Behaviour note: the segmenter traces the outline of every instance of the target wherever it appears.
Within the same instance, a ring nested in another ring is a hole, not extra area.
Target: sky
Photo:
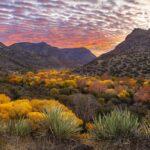
[[[17,42],[46,42],[51,45],[63,48],[81,47],[85,47],[90,49],[97,56],[108,51],[113,49],[117,44],[124,40],[127,34],[128,34],[135,28],[141,28],[146,29],[150,28],[150,0],[0,0],[0,41],[7,45],[10,45]]]

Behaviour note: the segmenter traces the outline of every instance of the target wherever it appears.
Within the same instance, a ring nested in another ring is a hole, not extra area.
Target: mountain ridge
[[[6,46],[2,43],[0,43],[0,70],[3,71],[20,71],[33,70],[33,71],[45,69],[52,69],[71,68],[88,63],[96,58],[96,56],[90,52],[91,51],[85,48],[63,48],[63,49],[51,46],[44,42],[36,43],[24,42],[20,42],[22,43],[16,43],[9,46]]]
[[[150,29],[146,30],[141,29],[137,28],[138,29],[134,29],[129,35],[128,34],[124,41],[117,45],[114,50],[111,51],[104,54],[103,54],[91,62],[85,65],[74,70],[76,72],[81,74],[90,75],[101,75],[106,73],[110,75],[117,76],[131,76],[138,77],[143,76],[150,77]]]

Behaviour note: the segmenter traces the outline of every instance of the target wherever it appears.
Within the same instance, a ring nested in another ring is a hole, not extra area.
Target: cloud
[[[150,28],[150,16],[149,18],[150,10],[150,0],[21,0],[0,0],[0,38],[7,44],[11,44],[15,42],[28,41],[32,42],[36,42],[45,41],[52,45],[62,47],[80,47],[82,46],[90,48],[97,55],[102,53],[111,49],[127,35],[134,28]]]

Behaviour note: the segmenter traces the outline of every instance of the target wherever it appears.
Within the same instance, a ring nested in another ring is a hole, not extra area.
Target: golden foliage
[[[71,111],[66,111],[68,112],[63,112],[61,115],[63,119],[64,120],[68,120],[70,118],[74,118],[74,123],[80,125],[84,124],[83,123],[83,121],[75,116],[75,114]]]
[[[33,130],[34,129],[35,130],[40,128],[42,126],[40,126],[45,119],[46,119],[44,115],[44,113],[40,112],[29,112],[27,116],[27,117],[29,120],[29,122]]]
[[[59,94],[59,90],[56,88],[52,88],[50,91],[50,95],[53,96],[58,95]]]
[[[109,85],[113,85],[115,83],[111,80],[101,80],[100,82],[101,84],[109,86]]]
[[[29,119],[30,120],[32,120],[34,122],[39,122],[45,119],[44,114],[40,112],[29,112],[27,116]]]
[[[129,97],[131,95],[126,91],[128,90],[123,89],[125,90],[121,90],[118,95],[118,97],[124,99]]]
[[[24,117],[26,117],[27,114],[32,111],[32,107],[29,100],[25,99],[21,100],[13,101],[12,103],[13,109],[12,110],[12,114],[13,118]]]
[[[84,133],[80,134],[76,137],[82,140],[87,140],[92,138],[91,134],[87,133]]]
[[[142,95],[142,86],[145,87],[150,87],[150,80],[148,79],[141,79],[143,78],[138,79],[127,77],[122,77],[114,78],[110,77],[107,75],[100,77],[94,77],[86,76],[76,75],[72,73],[67,70],[58,70],[60,71],[54,70],[43,70],[45,71],[40,71],[36,73],[30,72],[27,73],[22,75],[16,74],[11,75],[9,78],[9,82],[16,84],[21,84],[31,86],[37,86],[44,85],[45,89],[49,88],[50,93],[50,96],[60,95],[59,91],[61,91],[60,89],[66,88],[70,88],[79,90],[81,92],[86,92],[97,95],[98,96],[102,93],[116,95],[121,99],[125,99],[129,97],[130,95],[131,94],[133,94],[134,98],[134,100],[140,102],[140,101],[145,102],[149,101],[149,95],[147,91],[146,93],[147,90],[143,92],[143,98]],[[1,98],[1,94],[0,97],[0,103],[4,103],[8,101],[6,100],[5,102],[5,98]],[[133,91],[129,94],[126,89],[128,89],[129,87],[129,91]]]
[[[117,95],[117,93],[115,89],[106,89],[105,93],[112,94],[113,95]]]
[[[52,107],[56,107],[57,106],[61,107],[64,111],[69,109],[65,106],[59,103],[58,101],[54,100],[46,100],[32,99],[34,100],[30,100],[32,101],[30,102],[33,109],[33,111],[37,111],[41,112],[45,110],[46,109],[50,109]]]
[[[0,119],[6,120],[6,121],[10,119],[11,117],[12,112],[13,108],[12,103],[7,103],[3,104],[0,104]]]
[[[22,82],[23,79],[21,75],[16,75],[14,74],[10,76],[9,81],[12,83],[17,83],[15,84]]]
[[[143,85],[146,86],[150,86],[150,79],[149,81],[148,79],[144,81]]]
[[[45,120],[44,111],[45,110],[50,111],[54,108],[59,108],[63,111],[61,113],[61,117],[65,122],[65,120],[68,121],[68,119],[73,119],[75,124],[76,124],[79,126],[83,124],[83,121],[76,116],[71,110],[62,104],[55,100],[43,100],[35,99],[31,100],[25,99],[19,99],[21,100],[11,101],[7,101],[7,103],[4,103],[0,104],[0,119],[1,119],[5,121],[10,121],[8,120],[13,119],[15,120],[21,118],[27,118],[29,121],[32,128],[32,129],[36,129],[42,126],[39,125]]]
[[[90,130],[94,129],[94,125],[91,123],[87,123],[86,126],[87,129]]]
[[[0,94],[0,104],[6,103],[10,102],[10,98],[4,94]]]
[[[97,94],[104,93],[106,91],[107,87],[107,86],[99,81],[94,81],[96,82],[91,83],[89,87],[89,92]]]

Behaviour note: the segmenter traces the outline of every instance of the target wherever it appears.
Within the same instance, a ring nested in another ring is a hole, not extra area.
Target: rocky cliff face
[[[138,29],[134,29],[131,34],[128,35],[125,40],[121,43],[113,50],[107,53],[102,55],[90,63],[85,65],[84,66],[77,69],[74,71],[82,74],[95,75],[101,75],[105,73],[107,73],[114,76],[132,76],[137,77],[141,76],[150,77],[150,29],[148,30]]]
[[[56,47],[53,47],[44,42],[38,43],[30,43],[24,42],[22,43],[17,43],[12,45],[8,47],[6,46],[2,43],[0,43],[0,70],[3,71],[25,71],[32,70],[49,69],[56,68],[54,69],[68,68],[72,68],[76,66],[84,65],[84,64],[88,63],[96,58],[88,49],[84,48],[61,49],[60,49]]]

